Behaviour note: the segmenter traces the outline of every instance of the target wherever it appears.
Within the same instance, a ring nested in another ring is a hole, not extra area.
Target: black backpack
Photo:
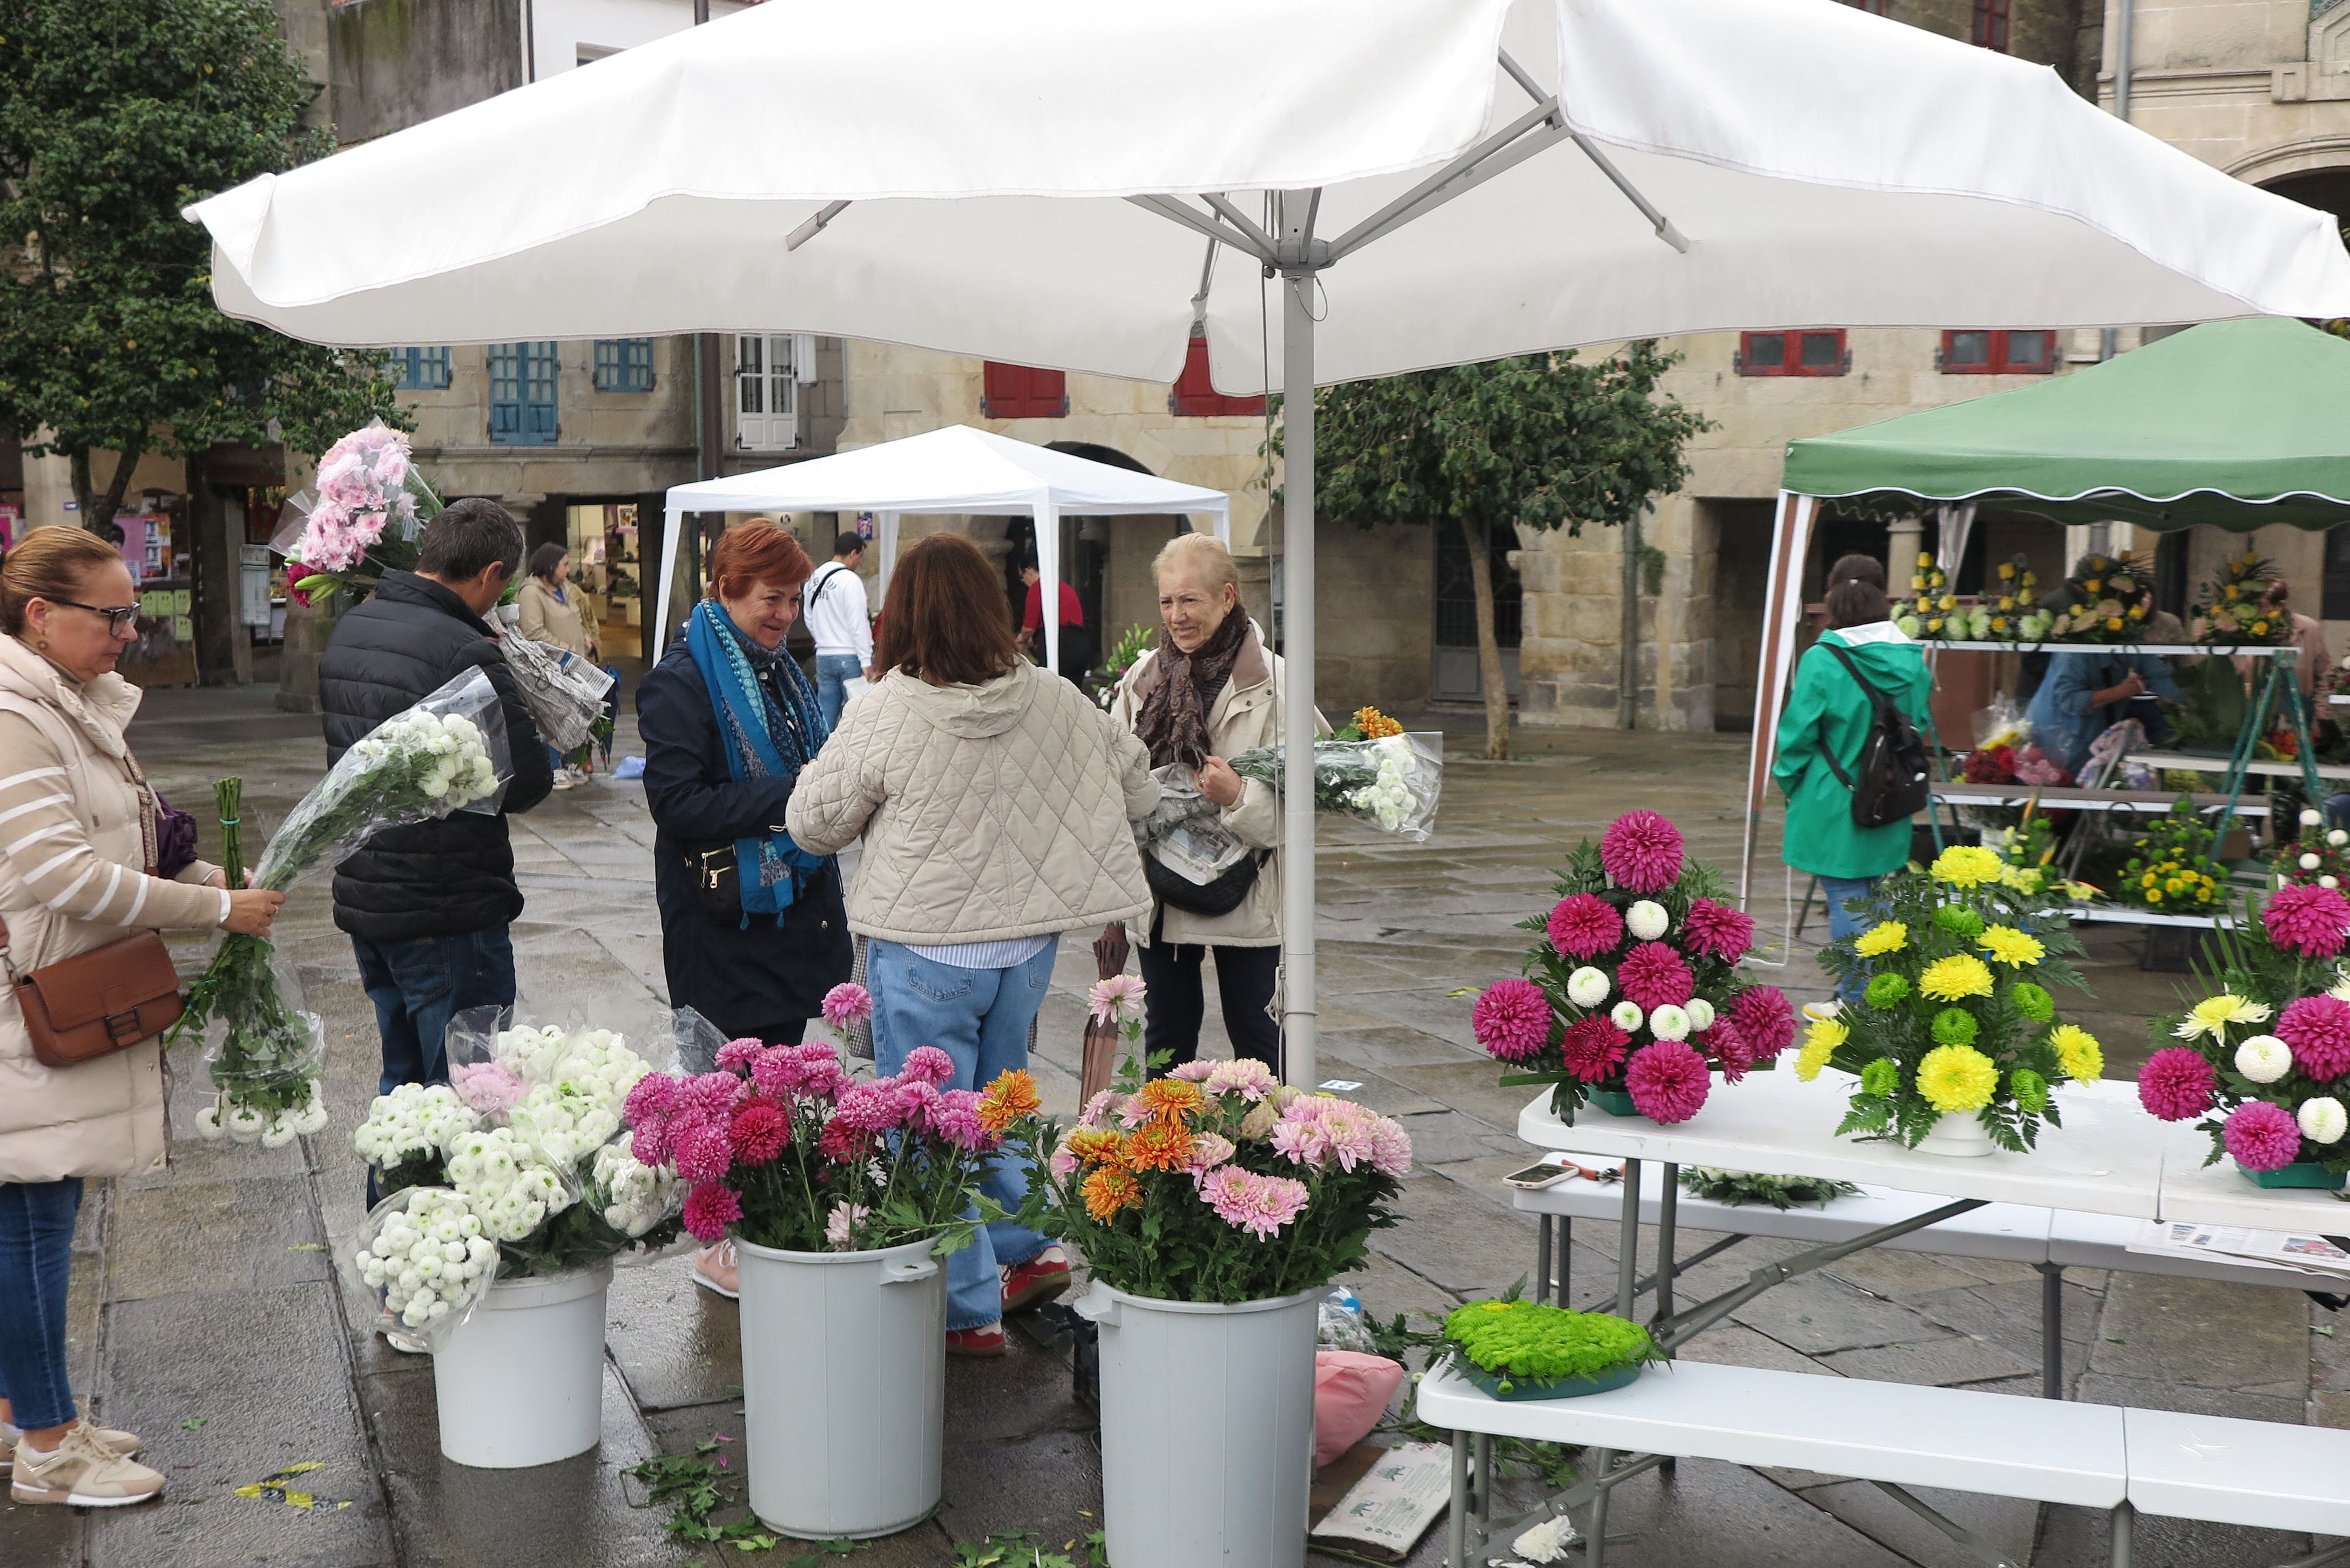
[[[1846,773],[1823,741],[1822,754],[1835,776],[1852,793],[1851,814],[1856,826],[1873,829],[1908,819],[1927,807],[1930,799],[1931,763],[1926,742],[1917,728],[1892,700],[1865,679],[1851,654],[1841,644],[1819,643],[1837,658],[1870,701],[1875,713],[1859,754],[1856,774]]]

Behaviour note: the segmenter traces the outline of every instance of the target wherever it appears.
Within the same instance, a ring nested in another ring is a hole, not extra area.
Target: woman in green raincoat
[[[1901,867],[1909,857],[1910,825],[1907,819],[1869,829],[1855,824],[1849,784],[1874,717],[1873,701],[1827,643],[1843,645],[1867,682],[1916,722],[1924,723],[1931,686],[1921,649],[1889,621],[1883,566],[1871,557],[1847,555],[1831,567],[1825,602],[1829,628],[1798,662],[1792,698],[1778,725],[1773,776],[1788,801],[1783,854],[1786,865],[1818,877],[1828,908],[1832,940],[1853,935],[1866,918],[1846,909],[1847,902],[1866,898],[1884,875]]]

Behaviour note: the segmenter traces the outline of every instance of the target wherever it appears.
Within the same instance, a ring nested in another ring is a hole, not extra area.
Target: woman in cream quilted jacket
[[[157,803],[123,737],[142,693],[114,671],[120,651],[135,639],[136,588],[119,552],[91,533],[57,526],[32,531],[0,564],[0,923],[12,979],[150,929],[225,929],[266,936],[282,893],[223,888],[220,869],[195,860],[166,880],[157,871]],[[114,1507],[158,1496],[165,1477],[130,1459],[140,1439],[78,1419],[69,1384],[66,1309],[73,1236],[85,1179],[140,1174],[162,1166],[167,1137],[165,1071],[154,1039],[59,1069],[36,1060],[14,986],[0,988],[0,1463],[16,1503]]]
[[[1130,821],[1149,815],[1159,795],[1142,744],[1066,682],[1019,656],[1002,586],[978,547],[958,535],[925,537],[895,566],[884,608],[875,665],[884,672],[801,774],[787,808],[787,830],[804,850],[834,855],[861,836],[864,848],[847,904],[850,929],[866,937],[876,1064],[893,1074],[918,1045],[937,1045],[955,1059],[955,1087],[975,1088],[1027,1062],[1026,1035],[1050,981],[1059,933],[1135,918],[1151,904]],[[999,1220],[949,1259],[949,1349],[968,1355],[1003,1353],[1003,1315],[1055,1299],[1068,1285],[1067,1258],[1034,1231]],[[1009,1210],[1026,1189],[1023,1172],[999,1166],[983,1186]]]

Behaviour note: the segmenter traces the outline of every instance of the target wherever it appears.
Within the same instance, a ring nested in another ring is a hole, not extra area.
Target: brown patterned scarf
[[[1251,633],[1250,617],[1244,608],[1236,604],[1211,635],[1188,656],[1176,647],[1162,626],[1157,644],[1158,680],[1145,696],[1136,722],[1136,733],[1146,742],[1153,767],[1179,762],[1194,768],[1211,752],[1207,722],[1213,698],[1226,684]]]

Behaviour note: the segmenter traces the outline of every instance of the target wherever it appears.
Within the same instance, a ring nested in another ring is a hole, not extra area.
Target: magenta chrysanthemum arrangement
[[[2157,1048],[2138,1075],[2139,1100],[2149,1114],[2166,1121],[2193,1121],[2210,1139],[2210,1161],[2230,1157],[2244,1173],[2265,1185],[2340,1185],[2350,1170],[2350,964],[2341,960],[2343,921],[2350,909],[2338,890],[2316,885],[2279,885],[2258,912],[2242,906],[2218,945],[2224,961],[2213,978],[2220,988],[2180,1013],[2156,1019],[2150,1028]]]
[[[766,1046],[754,1038],[730,1042],[717,1053],[717,1071],[691,1075],[651,1075],[635,1084],[622,1107],[638,1158],[687,1184],[684,1228],[705,1243],[731,1233],[754,1244],[796,1251],[870,1251],[936,1236],[948,1251],[969,1240],[967,1211],[1008,1116],[1035,1106],[1035,1085],[1024,1073],[1004,1075],[984,1093],[951,1086],[958,1071],[950,1054],[927,1044],[912,1051],[895,1075],[855,1081],[829,1043]],[[826,1002],[844,1023],[870,1003],[860,987],[841,987]],[[991,1115],[991,1096],[1011,1106],[1003,1116]]]
[[[1659,1124],[1670,1125],[1687,1120],[1704,1106],[1711,1085],[1710,1068],[1704,1057],[1687,1043],[1668,1040],[1656,1043],[1638,1052],[1627,1064],[1625,1077],[1627,1090],[1641,1114]]]
[[[1644,809],[1632,811],[1617,818],[1604,833],[1599,846],[1600,860],[1609,877],[1620,888],[1638,894],[1657,893],[1674,884],[1683,867],[1683,838],[1678,828],[1660,814]]]
[[[1195,1062],[1146,1083],[1140,1064],[1129,1057],[1112,1090],[1096,1096],[1067,1131],[1034,1110],[1007,1123],[1005,1154],[1032,1173],[1017,1221],[1081,1250],[1095,1280],[1133,1295],[1193,1302],[1232,1303],[1263,1299],[1320,1285],[1362,1263],[1367,1231],[1395,1223],[1394,1201],[1413,1165],[1410,1141],[1400,1124],[1353,1101],[1283,1084],[1257,1061]]]
[[[1508,1067],[1503,1084],[1550,1084],[1554,1112],[1567,1119],[1592,1099],[1617,1114],[1666,1112],[1675,1120],[1695,1113],[1705,1094],[1688,1090],[1689,1063],[1734,1080],[1780,1054],[1794,1035],[1794,1009],[1774,987],[1747,985],[1736,967],[1752,948],[1754,923],[1723,900],[1719,875],[1687,856],[1679,828],[1656,812],[1640,810],[1619,816],[1595,843],[1579,844],[1556,886],[1557,903],[1521,925],[1537,935],[1521,976],[1494,981],[1478,993],[1470,1022],[1478,1043]],[[1649,1088],[1635,1096],[1632,1076],[1648,1053],[1671,1046],[1638,1075]]]
[[[2261,918],[2270,941],[2280,950],[2304,958],[2334,958],[2341,954],[2350,935],[2350,902],[2339,889],[2313,885],[2290,885],[2279,888],[2269,899]]]

